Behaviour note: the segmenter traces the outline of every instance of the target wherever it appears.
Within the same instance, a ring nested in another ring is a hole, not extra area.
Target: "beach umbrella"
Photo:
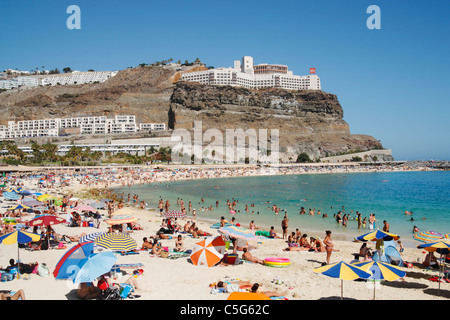
[[[10,233],[2,236],[0,238],[0,243],[2,243],[6,245],[8,245],[16,243],[18,244],[18,259],[16,260],[20,261],[19,248],[19,244],[29,243],[30,242],[34,241],[38,241],[41,239],[41,235],[28,232],[19,230]],[[20,266],[19,269],[18,267],[20,274]],[[17,263],[20,264],[20,262]]]
[[[382,239],[388,241],[393,240],[397,240],[401,237],[400,236],[390,233],[379,230],[375,230],[363,235],[356,237],[356,240],[363,241],[377,241]]]
[[[182,212],[183,211],[169,211],[164,214],[166,218],[184,218],[188,215],[187,214]]]
[[[445,239],[440,241],[434,242],[430,242],[417,246],[417,248],[427,250],[425,251],[432,252],[438,252],[440,255],[441,264],[444,265],[445,262],[442,259],[442,255],[446,255],[450,253],[450,241]],[[441,265],[439,268],[439,291],[440,289],[441,269]]]
[[[209,239],[205,239],[195,244],[191,254],[190,258],[193,264],[197,266],[204,266],[211,267],[215,265],[220,262],[223,256],[216,248],[213,243],[213,240]]]
[[[97,237],[103,234],[105,234],[105,232],[96,232],[94,233],[93,233],[83,236],[79,239],[79,243],[88,242],[94,242]]]
[[[272,300],[266,295],[261,293],[243,292],[233,292],[228,296],[227,300]]]
[[[258,241],[258,239],[253,232],[249,229],[244,228],[233,225],[229,226],[227,226],[221,227],[218,231],[223,234],[225,234],[233,238],[237,238],[244,239],[248,241]]]
[[[357,262],[352,264],[357,266],[366,271],[373,274],[368,280],[379,280],[394,281],[398,279],[406,276],[406,272],[399,267],[389,264],[381,262],[371,261],[367,261],[363,262]],[[374,284],[374,289],[373,298],[375,301],[375,290],[376,286]]]
[[[73,210],[82,211],[94,211],[98,210],[89,205],[81,204],[83,205],[78,205],[77,207],[73,208]]]
[[[413,238],[415,240],[417,240],[423,242],[435,242],[440,240],[444,238],[444,235],[434,231],[425,231],[421,232],[418,232],[414,233]]]
[[[3,192],[3,197],[8,200],[18,200],[22,197],[17,194],[18,193],[12,192]]]
[[[134,222],[138,220],[138,218],[133,217],[129,215],[115,215],[110,218],[111,219],[105,220],[106,223],[110,225],[114,225],[130,223]]]
[[[110,201],[111,201],[111,200],[107,198],[103,198],[98,201],[106,203]]]
[[[137,248],[137,242],[127,234],[119,233],[105,233],[97,237],[96,237],[94,241],[97,246],[113,251],[118,251],[120,252],[133,250]]]
[[[55,267],[53,274],[56,279],[68,279],[72,275],[80,261],[86,258],[93,253],[94,246],[94,242],[82,242],[84,243],[79,243],[71,248],[61,257],[59,261]]]
[[[333,278],[337,278],[341,279],[341,301],[343,298],[343,280],[354,280],[360,278],[366,279],[373,275],[354,265],[346,263],[342,261],[336,263],[323,266],[317,268],[312,271],[315,273],[322,274]]]
[[[41,201],[45,201],[52,197],[50,194],[44,194],[39,196],[38,195],[37,200]]]
[[[7,211],[19,210],[24,209],[31,209],[31,207],[21,204],[19,204],[15,206],[7,209]]]
[[[24,190],[22,190],[17,193],[24,196],[28,196],[32,194],[30,191]]]
[[[96,209],[100,209],[105,207],[105,203],[101,202],[96,202],[92,203],[89,205]]]
[[[46,226],[58,224],[63,223],[66,221],[64,218],[58,217],[51,215],[41,215],[27,222],[26,224],[31,227],[40,226]]]
[[[77,266],[77,271],[73,277],[73,281],[75,284],[80,283],[92,282],[93,281],[102,275],[110,271],[115,264],[117,257],[111,252],[102,252],[100,253],[94,253],[82,260],[80,262]]]
[[[41,206],[42,204],[43,203],[35,199],[31,198],[25,198],[22,202],[24,202],[22,203],[28,206],[31,207]]]

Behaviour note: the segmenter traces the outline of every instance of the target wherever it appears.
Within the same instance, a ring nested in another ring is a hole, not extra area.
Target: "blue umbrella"
[[[94,243],[92,242],[87,242],[83,243],[79,243],[67,251],[62,257],[57,264],[53,273],[56,279],[67,279],[73,276],[74,271],[76,271],[76,267],[81,261],[89,256],[93,253]]]
[[[110,271],[118,258],[111,252],[102,252],[100,253],[95,253],[82,260],[77,266],[76,270],[79,270],[74,274],[73,281],[75,283],[82,283],[91,282],[99,277],[104,274]]]
[[[18,200],[22,197],[17,194],[18,193],[12,192],[4,192],[3,195],[5,199],[12,200]]]

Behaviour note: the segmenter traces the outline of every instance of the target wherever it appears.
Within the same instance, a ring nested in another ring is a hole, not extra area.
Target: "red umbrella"
[[[31,220],[26,223],[27,225],[32,227],[37,226],[46,226],[58,224],[62,223],[66,221],[64,218],[58,217],[51,215],[45,215],[32,219],[34,220]]]

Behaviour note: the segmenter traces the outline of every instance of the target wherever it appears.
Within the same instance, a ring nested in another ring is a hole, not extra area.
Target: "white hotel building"
[[[234,67],[213,69],[208,70],[182,73],[181,81],[197,82],[202,84],[215,85],[221,85],[240,86],[251,89],[258,89],[267,87],[271,87],[295,90],[321,90],[320,78],[314,74],[303,76],[293,75],[292,71],[288,71],[288,67],[284,65],[264,64],[254,65],[253,58],[249,56],[242,57],[242,63],[238,60],[234,61]]]
[[[128,133],[132,133],[140,131],[162,131],[167,129],[165,123],[144,123],[136,124],[136,115],[115,115],[114,119],[109,119],[104,116],[92,116],[68,118],[43,119],[39,120],[25,120],[16,122],[14,121],[8,121],[8,126],[0,125],[0,139],[10,139],[32,137],[56,137],[61,135],[62,129],[79,128],[78,134],[105,134]]]

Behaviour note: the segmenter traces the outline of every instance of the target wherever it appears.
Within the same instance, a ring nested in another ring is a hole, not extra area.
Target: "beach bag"
[[[47,264],[43,263],[38,265],[37,269],[39,276],[44,277],[48,276],[50,273],[49,268],[45,265]]]
[[[103,278],[98,281],[97,286],[100,290],[107,290],[109,287],[109,285],[106,279],[104,278]]]
[[[127,298],[129,294],[133,291],[133,287],[131,285],[125,284],[120,284],[121,286],[120,293],[120,297],[123,299]]]

